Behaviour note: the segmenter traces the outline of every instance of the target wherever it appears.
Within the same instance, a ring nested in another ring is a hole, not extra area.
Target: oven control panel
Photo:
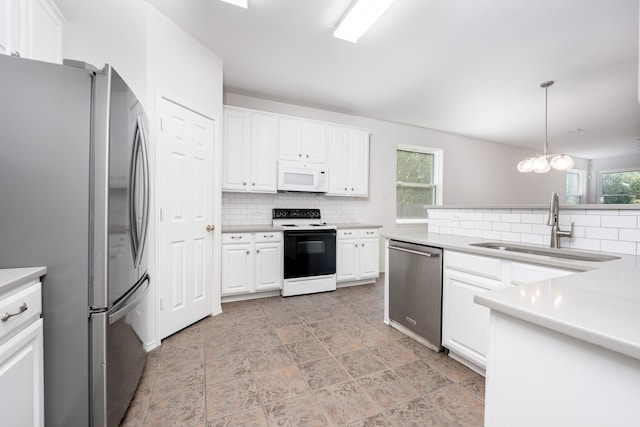
[[[320,219],[321,217],[320,209],[279,209],[275,208],[272,212],[272,219]]]

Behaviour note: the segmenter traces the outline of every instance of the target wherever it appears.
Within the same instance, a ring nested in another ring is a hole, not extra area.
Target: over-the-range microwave
[[[325,164],[290,161],[285,161],[279,160],[278,165],[277,190],[282,191],[314,192],[323,193],[328,191],[328,187],[327,168]]]

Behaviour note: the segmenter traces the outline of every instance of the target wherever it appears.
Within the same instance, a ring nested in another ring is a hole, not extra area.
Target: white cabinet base
[[[637,400],[640,395],[640,361],[621,354],[515,318],[492,310],[490,325],[490,344],[486,376],[485,423],[486,427],[519,426],[640,426],[640,419]]]

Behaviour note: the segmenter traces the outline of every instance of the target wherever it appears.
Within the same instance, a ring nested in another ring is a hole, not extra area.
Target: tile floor
[[[484,402],[484,378],[441,353],[432,351],[383,323],[383,279],[374,284],[339,289],[335,292],[285,298],[277,297],[223,304],[223,314],[203,320],[166,339],[160,347],[150,353],[140,384],[122,426],[326,426],[479,426],[483,424]]]

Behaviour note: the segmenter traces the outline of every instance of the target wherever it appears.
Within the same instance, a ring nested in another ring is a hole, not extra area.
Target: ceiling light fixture
[[[563,153],[555,154],[549,153],[548,140],[548,88],[555,83],[552,81],[547,81],[540,84],[545,90],[545,137],[544,150],[543,154],[538,154],[534,157],[525,159],[518,163],[517,168],[519,172],[524,173],[534,172],[537,173],[548,173],[552,167],[557,170],[565,171],[574,167],[574,161],[570,156]]]
[[[355,44],[358,40],[379,18],[390,6],[395,0],[357,0],[352,6],[342,20],[337,28],[334,32],[334,37],[348,41]]]
[[[224,2],[240,7],[247,9],[248,7],[248,0],[221,0]]]

